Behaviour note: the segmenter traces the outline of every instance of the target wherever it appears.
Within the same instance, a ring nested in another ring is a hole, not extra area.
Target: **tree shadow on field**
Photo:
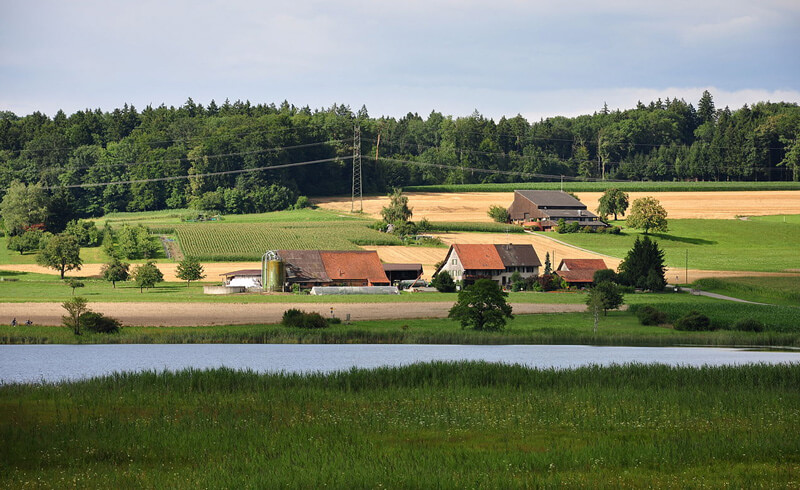
[[[684,243],[699,245],[713,245],[719,243],[716,241],[708,240],[697,238],[683,237],[677,236],[661,233],[651,233],[650,235],[666,241],[670,241]]]

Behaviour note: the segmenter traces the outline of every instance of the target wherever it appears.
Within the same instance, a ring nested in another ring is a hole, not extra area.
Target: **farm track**
[[[445,318],[454,302],[366,303],[251,303],[241,304],[219,303],[111,303],[89,303],[89,309],[117,318],[126,326],[203,326],[226,325],[267,324],[279,323],[283,314],[287,309],[296,308],[329,316],[332,308],[337,317],[344,318],[350,313],[351,320],[412,319],[417,318]],[[60,326],[64,310],[59,303],[0,303],[0,318],[16,318],[20,323],[29,319],[36,325]],[[585,311],[586,307],[581,304],[547,304],[513,303],[514,314],[556,313]],[[25,326],[20,326],[20,332],[24,331]]]

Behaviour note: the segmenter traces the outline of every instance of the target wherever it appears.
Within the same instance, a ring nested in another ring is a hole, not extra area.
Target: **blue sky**
[[[800,0],[660,1],[625,0],[552,2],[506,0],[310,1],[216,1],[0,0],[0,108],[22,115],[38,110],[52,115],[60,108],[69,113],[89,107],[111,110],[128,102],[140,109],[149,104],[181,105],[190,96],[197,102],[249,99],[252,103],[288,101],[298,106],[327,107],[336,102],[350,105],[354,110],[366,104],[371,116],[417,113],[425,116],[433,110],[456,116],[470,115],[475,109],[490,118],[520,114],[532,120],[550,116],[592,113],[604,106],[626,108],[658,98],[677,97],[696,104],[703,90],[711,90],[717,106],[737,107],[762,100],[800,102]]]

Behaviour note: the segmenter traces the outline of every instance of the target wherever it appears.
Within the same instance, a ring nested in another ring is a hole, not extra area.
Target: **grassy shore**
[[[732,311],[730,303],[688,297],[686,302],[668,302],[648,301],[675,317],[693,308],[708,314],[717,325],[728,326],[740,317],[758,317],[768,324],[769,331],[759,333],[722,330],[703,332],[680,332],[668,326],[641,326],[632,311],[612,311],[601,318],[598,333],[593,333],[593,319],[589,313],[566,313],[518,315],[501,332],[484,332],[461,328],[457,322],[449,319],[419,319],[364,321],[334,325],[322,330],[297,329],[270,324],[197,327],[124,327],[119,334],[84,334],[77,337],[65,327],[21,326],[0,326],[0,344],[83,344],[106,343],[147,344],[178,343],[295,343],[324,344],[328,343],[397,344],[462,344],[466,345],[559,344],[650,346],[696,345],[701,346],[775,346],[800,347],[800,309],[784,307],[760,307],[752,305],[737,305]]]
[[[373,370],[356,370],[326,375],[258,374],[224,369],[170,373],[119,374],[85,381],[50,385],[9,385],[0,387],[0,486],[8,488],[74,486],[92,488],[378,488],[465,488],[579,487],[583,488],[794,487],[800,484],[800,410],[800,366],[765,366],[684,368],[661,366],[590,367],[560,371],[478,363],[435,363]]]

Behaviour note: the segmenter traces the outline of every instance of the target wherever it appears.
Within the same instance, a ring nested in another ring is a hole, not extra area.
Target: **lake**
[[[29,383],[74,380],[105,375],[115,372],[178,370],[189,368],[204,369],[222,367],[253,370],[259,372],[329,372],[357,368],[373,368],[383,366],[397,366],[430,361],[455,361],[464,360],[497,362],[543,368],[570,368],[595,364],[657,363],[690,366],[760,363],[800,363],[800,352],[754,351],[730,348],[682,347],[604,347],[573,345],[444,345],[260,344],[163,344],[125,345],[0,345],[0,383]]]

